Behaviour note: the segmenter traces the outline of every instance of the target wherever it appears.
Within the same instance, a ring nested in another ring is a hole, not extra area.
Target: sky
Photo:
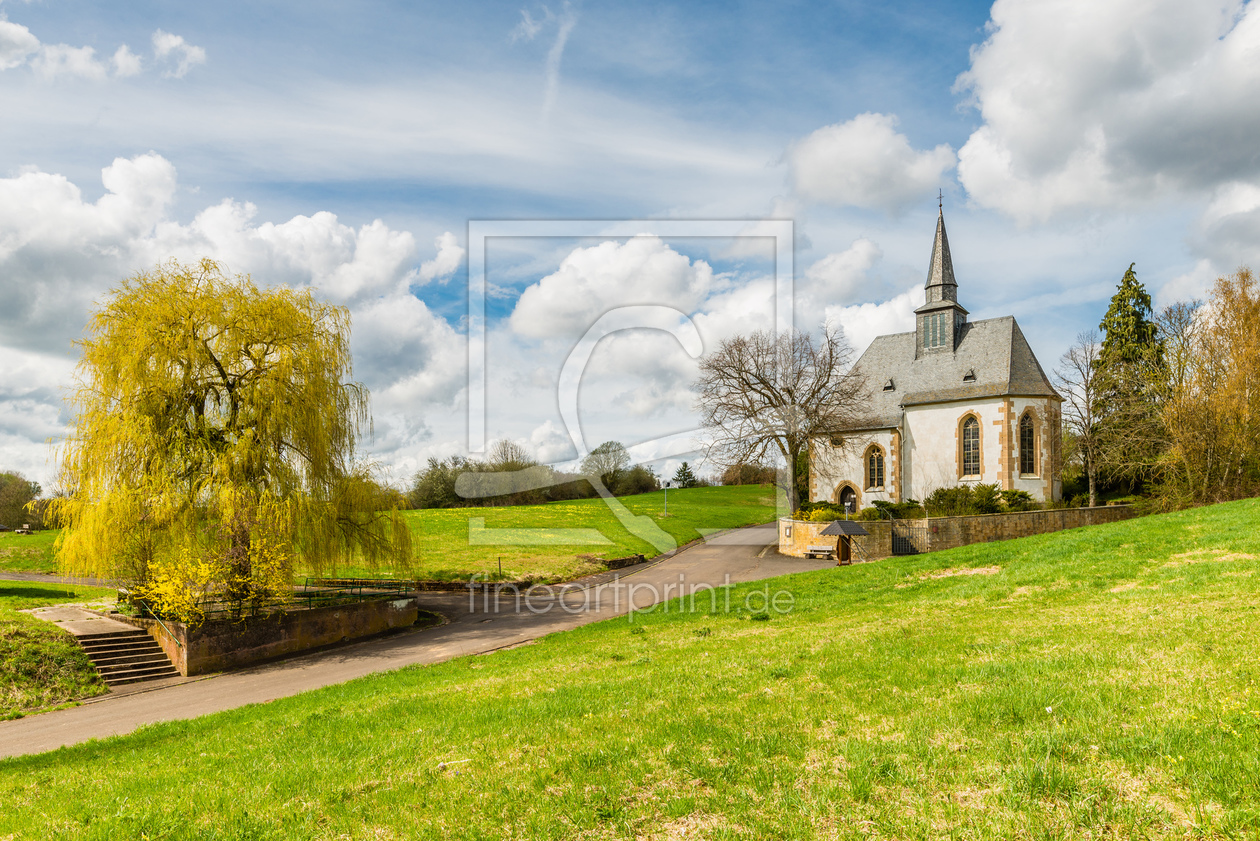
[[[975,319],[1014,314],[1047,373],[1079,333],[1095,327],[1130,262],[1159,306],[1204,295],[1214,278],[1260,260],[1260,14],[1253,3],[1200,0],[999,0],[995,3],[875,2],[379,2],[127,3],[0,0],[0,466],[56,488],[57,446],[71,430],[77,348],[90,314],[122,279],[169,259],[213,258],[262,284],[309,288],[352,313],[355,376],[371,391],[374,431],[359,449],[400,488],[430,459],[481,451],[490,439],[510,438],[547,463],[563,464],[605,440],[618,440],[667,477],[683,459],[701,462],[693,388],[698,357],[731,336],[776,327],[776,278],[793,277],[792,319],[802,331],[839,326],[858,355],[876,335],[913,329],[942,198],[961,301]],[[782,222],[790,221],[789,261],[776,248]]]

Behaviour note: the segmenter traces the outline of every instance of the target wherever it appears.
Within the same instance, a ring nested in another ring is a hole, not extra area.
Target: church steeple
[[[943,207],[939,212],[928,275],[925,287],[925,304],[915,310],[917,318],[916,358],[926,353],[943,351],[951,353],[955,351],[966,323],[967,310],[957,303],[957,288],[943,216]]]
[[[943,216],[943,207],[939,212],[926,286],[926,302],[931,303],[945,300],[957,302],[957,289]]]

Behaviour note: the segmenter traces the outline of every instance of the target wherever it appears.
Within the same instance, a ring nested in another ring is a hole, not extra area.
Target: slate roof
[[[943,209],[938,215],[938,220],[925,288],[928,290],[926,298],[928,304],[945,300],[957,302],[957,288],[943,215]]]
[[[869,535],[869,532],[857,522],[844,520],[836,520],[827,526],[820,534],[824,536],[840,536],[844,535],[859,536]]]
[[[904,407],[952,401],[1007,396],[1040,396],[1061,399],[1046,377],[1013,316],[964,323],[956,351],[926,351],[916,360],[916,333],[908,332],[877,337],[857,362],[855,370],[865,377],[871,394],[865,419],[851,429],[883,429],[900,427]],[[893,384],[893,390],[882,390],[890,378]],[[974,373],[974,381],[963,381],[969,373]]]

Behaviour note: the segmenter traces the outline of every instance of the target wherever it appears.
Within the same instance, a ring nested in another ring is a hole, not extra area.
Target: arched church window
[[[980,426],[975,416],[968,416],[962,426],[962,476],[980,476]]]
[[[880,488],[884,487],[884,457],[882,451],[877,447],[872,446],[867,452],[866,461],[866,489]]]
[[[1035,428],[1031,412],[1025,412],[1021,418],[1019,424],[1020,474],[1036,474]]]

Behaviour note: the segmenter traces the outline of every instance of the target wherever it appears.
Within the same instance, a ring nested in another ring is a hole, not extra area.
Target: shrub
[[[726,468],[720,476],[720,485],[772,484],[777,481],[776,471],[774,467],[760,464],[739,463]]]
[[[877,500],[872,503],[875,509],[884,512],[896,519],[920,519],[927,516],[925,509],[917,500],[909,499],[899,503],[895,503],[882,500]]]
[[[1028,492],[1021,490],[1004,490],[1000,492],[1002,504],[1007,511],[1024,511],[1033,510],[1039,507]]]
[[[926,499],[924,505],[929,515],[934,517],[951,516],[961,516],[975,513],[973,501],[973,492],[971,486],[961,485],[951,488],[939,488],[933,491]]]

